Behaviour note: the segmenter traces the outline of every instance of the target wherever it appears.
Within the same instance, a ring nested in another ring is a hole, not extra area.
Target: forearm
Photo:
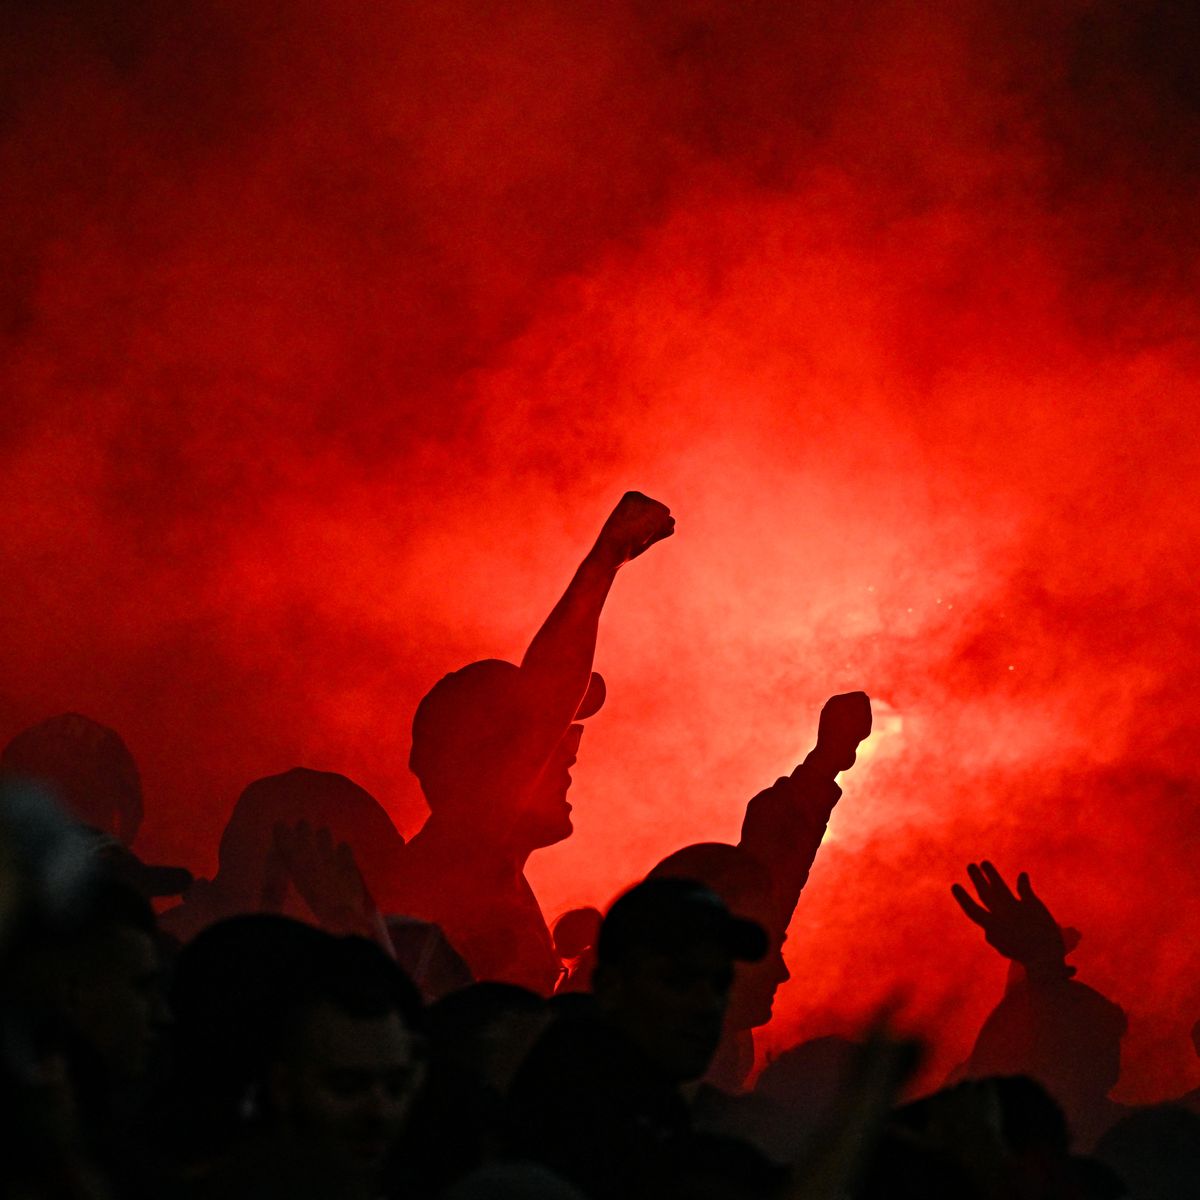
[[[779,908],[779,919],[785,925],[789,922],[823,840],[830,815],[841,793],[836,783],[810,767],[807,760],[789,775],[749,801],[743,821],[739,845],[768,869]]]
[[[569,722],[587,690],[595,654],[600,616],[616,575],[617,565],[597,546],[584,558],[564,593],[534,637],[521,662],[521,666],[537,699],[538,706],[547,714],[562,712],[564,726]]]
[[[673,532],[674,521],[665,505],[637,492],[626,492],[604,524],[596,542],[578,568],[563,595],[533,639],[521,663],[523,702],[526,707],[526,732],[521,745],[513,747],[511,761],[517,766],[513,779],[526,779],[529,768],[537,768],[571,724],[590,685],[600,617],[618,569]],[[598,690],[602,698],[602,681],[597,680]]]

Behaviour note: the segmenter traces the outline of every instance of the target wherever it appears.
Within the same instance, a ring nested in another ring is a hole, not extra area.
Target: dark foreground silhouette
[[[476,662],[436,684],[415,715],[411,764],[431,806],[428,822],[406,847],[379,801],[344,775],[296,768],[252,782],[234,804],[211,881],[142,862],[133,851],[144,802],[135,761],[116,731],[74,713],[52,718],[14,737],[0,759],[0,1195],[18,1200],[217,1200],[468,1200],[472,1197],[724,1200],[1163,1200],[1200,1194],[1200,1118],[1194,1090],[1173,1103],[1132,1109],[1114,1101],[1126,1012],[1077,978],[1067,960],[1081,935],[1060,925],[1022,872],[1011,885],[990,861],[970,865],[953,899],[1008,964],[1007,979],[964,1064],[933,1094],[908,1094],[921,1049],[879,1019],[852,1037],[820,1036],[780,1054],[752,1083],[753,1032],[771,1021],[776,990],[789,976],[785,936],[859,746],[871,729],[871,704],[861,691],[832,697],[821,711],[815,748],[793,772],[749,800],[737,844],[693,843],[666,857],[603,914],[588,905],[562,915],[549,931],[523,872],[529,854],[572,833],[567,792],[584,721],[604,702],[604,684],[592,669],[600,612],[619,567],[674,530],[665,507],[633,492],[623,498],[520,664]]]
[[[569,837],[572,830],[567,794],[586,719],[604,703],[604,683],[592,670],[600,616],[619,569],[674,531],[674,522],[666,506],[632,491],[617,505],[559,601],[531,643],[519,667],[496,660],[477,661],[443,678],[423,699],[414,718],[411,763],[429,805],[430,817],[405,850],[393,899],[398,910],[438,923],[478,978],[504,980],[547,993],[554,989],[562,970],[543,913],[523,874],[531,853]]]

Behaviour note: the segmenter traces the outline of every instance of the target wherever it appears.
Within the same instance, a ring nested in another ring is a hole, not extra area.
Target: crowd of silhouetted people
[[[859,745],[871,734],[871,701],[860,691],[831,697],[820,712],[815,746],[800,764],[747,801],[738,842],[685,845],[655,864],[633,864],[629,887],[607,909],[577,908],[548,923],[523,871],[531,853],[571,836],[570,769],[607,688],[592,668],[601,610],[620,569],[675,529],[665,505],[631,492],[616,507],[519,665],[486,659],[445,676],[422,700],[413,718],[411,764],[430,809],[424,827],[406,843],[374,796],[341,774],[295,768],[250,783],[236,800],[220,841],[213,879],[143,861],[133,849],[143,813],[138,765],[118,733],[75,712],[51,717],[13,736],[0,755],[0,1193],[18,1200],[149,1200],[153,1197],[344,1200],[649,1200],[1101,1200],[1200,1197],[1200,1092],[1133,1109],[1113,1100],[1127,1015],[1066,963],[1080,935],[1059,925],[1024,873],[1010,882],[988,861],[970,865],[952,896],[1010,967],[1004,992],[964,1061],[937,1090],[913,1094],[922,1047],[896,1034],[884,1014],[857,1038],[817,1037],[778,1054],[755,1075],[753,1031],[770,1023],[776,990],[787,978],[785,936]]]

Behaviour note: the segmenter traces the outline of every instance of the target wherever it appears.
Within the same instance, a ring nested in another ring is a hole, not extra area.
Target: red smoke
[[[1197,1080],[1186,1032],[1200,1012],[1195,949],[1200,634],[1197,599],[1197,184],[1200,180],[1199,17],[1183,2],[936,5],[659,0],[598,5],[180,3],[60,2],[10,7],[0,61],[0,289],[5,645],[0,735],[69,708],[118,727],[141,762],[148,801],[141,851],[208,871],[232,800],[248,780],[298,764],[346,772],[381,798],[408,834],[425,811],[405,766],[412,709],[434,679],[473,658],[519,655],[619,493],[635,486],[671,504],[679,535],[622,573],[600,634],[610,703],[588,728],[573,793],[577,836],[530,862],[546,914],[608,897],[681,843],[735,837],[745,799],[802,757],[827,694],[864,687],[881,710],[874,746],[853,774],[791,931],[791,971],[767,1043],[842,1027],[897,988],[938,1045],[934,1073],[962,1058],[1005,973],[948,896],[966,861],[989,855],[1008,873],[1026,868],[1060,920],[1083,930],[1079,974],[1130,1011],[1123,1099],[1166,1095]]]

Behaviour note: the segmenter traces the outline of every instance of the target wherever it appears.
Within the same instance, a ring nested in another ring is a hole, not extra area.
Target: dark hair
[[[302,967],[293,992],[283,998],[287,1015],[294,1016],[315,1004],[328,1003],[350,1016],[361,1019],[375,1019],[396,1011],[410,1031],[424,1028],[424,1010],[419,991],[397,964],[376,943],[359,936],[332,937],[327,935],[314,945],[312,953]]]
[[[220,921],[205,929],[182,949],[174,969],[170,1000],[175,1020],[172,1032],[173,1072],[164,1102],[172,1132],[180,1141],[174,1150],[184,1158],[222,1150],[243,1125],[247,1100],[262,1082],[280,1030],[281,1018],[310,958],[330,935],[302,922],[276,914],[249,914]]]
[[[182,1141],[176,1152],[207,1154],[228,1144],[247,1119],[270,1065],[312,1005],[327,1002],[353,1016],[372,1018],[397,1010],[408,1028],[420,1028],[422,1004],[413,984],[379,947],[363,938],[339,938],[292,918],[273,914],[249,914],[220,921],[199,934],[181,951],[172,982],[174,1074],[164,1102],[171,1114],[170,1125]]]
[[[495,981],[484,981],[472,984],[449,994],[432,1004],[427,1011],[427,1024],[429,1035],[434,1042],[475,1038],[484,1032],[490,1024],[509,1013],[539,1014],[547,1010],[547,1001],[535,992],[518,985]]]
[[[613,903],[602,924],[597,942],[597,960],[599,964],[617,964],[643,952],[672,952],[685,945],[708,940],[726,948],[732,958],[741,961],[758,961],[767,950],[767,935],[758,923],[733,916],[720,896],[703,884],[694,880],[674,878],[651,878],[630,888]]]
[[[489,659],[469,664],[441,678],[421,700],[413,717],[409,768],[418,779],[431,807],[456,800],[463,792],[472,793],[480,783],[480,764],[489,758],[482,748],[507,740],[522,710],[517,698],[524,680],[518,667],[503,660]]]
[[[0,771],[38,781],[51,787],[68,810],[83,823],[116,833],[121,819],[134,827],[140,822],[143,804],[141,783],[135,760],[121,737],[115,731],[77,713],[66,713],[46,719],[16,734],[0,753]]]

